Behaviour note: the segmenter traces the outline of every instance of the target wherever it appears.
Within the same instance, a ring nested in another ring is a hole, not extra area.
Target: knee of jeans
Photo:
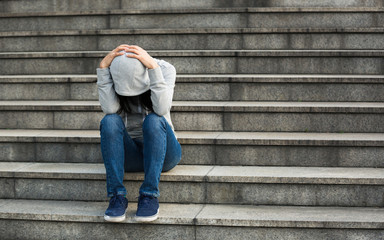
[[[100,125],[100,130],[105,134],[114,134],[121,129],[121,128],[123,124],[121,117],[117,114],[107,114],[109,115],[105,115],[103,119],[101,120]]]
[[[165,129],[165,126],[164,117],[158,115],[154,113],[151,113],[147,115],[143,123],[142,129],[143,127],[143,132],[145,132],[149,130],[149,132],[152,132],[157,129]]]
[[[164,164],[163,167],[162,172],[167,172],[173,169],[177,164]]]
[[[162,170],[162,172],[167,172],[171,170],[175,167],[176,167],[179,162],[180,162],[181,158],[178,157],[177,159],[176,157],[174,161],[168,161],[164,162]]]

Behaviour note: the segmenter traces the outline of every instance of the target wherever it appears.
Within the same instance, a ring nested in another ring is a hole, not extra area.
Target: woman
[[[124,172],[133,172],[144,171],[144,180],[139,191],[138,205],[135,219],[140,222],[152,221],[157,219],[159,207],[158,199],[159,195],[158,185],[162,171],[168,171],[177,165],[181,158],[181,147],[175,135],[170,116],[170,112],[176,76],[175,68],[165,61],[152,58],[145,50],[137,46],[129,45],[121,45],[109,53],[100,63],[97,73],[97,83],[101,108],[106,115],[100,123],[101,149],[106,170],[107,184],[107,194],[110,199],[109,205],[104,216],[105,220],[113,222],[119,222],[124,220],[128,202],[126,197],[127,192],[123,184]]]

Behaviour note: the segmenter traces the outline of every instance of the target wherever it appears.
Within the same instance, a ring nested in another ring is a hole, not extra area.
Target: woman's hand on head
[[[100,63],[99,67],[102,68],[106,68],[110,66],[113,60],[116,56],[120,56],[125,54],[124,50],[126,52],[129,46],[130,45],[121,45],[119,46],[107,54]]]
[[[127,57],[135,58],[139,60],[143,65],[149,69],[153,69],[158,67],[159,66],[155,60],[142,48],[138,46],[133,45],[129,45],[127,48],[126,52],[130,52],[135,54],[126,54]]]

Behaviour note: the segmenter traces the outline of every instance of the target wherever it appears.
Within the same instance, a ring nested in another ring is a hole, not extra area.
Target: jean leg
[[[166,172],[172,169],[180,162],[182,155],[182,153],[181,146],[176,137],[172,129],[167,122],[167,142],[166,153],[165,157],[162,172]]]
[[[162,170],[168,171],[174,167],[181,159],[181,148],[171,128],[164,117],[156,115],[155,113],[150,113],[145,119],[143,125],[143,154],[145,178],[140,190],[140,194],[148,195],[156,197],[160,196],[158,187]]]
[[[130,144],[126,144],[125,146],[126,148],[125,153],[125,172],[142,172],[144,171],[143,156],[143,143],[142,138],[136,138],[134,139],[130,139]],[[133,145],[134,147],[131,146]]]
[[[125,155],[140,155],[140,152],[137,147],[134,141],[131,139],[126,130],[123,122],[120,116],[116,114],[105,115],[100,124],[101,145],[101,149],[105,167],[106,168],[107,188],[107,193],[109,198],[115,195],[126,195],[127,192],[123,184],[124,173],[125,165]]]

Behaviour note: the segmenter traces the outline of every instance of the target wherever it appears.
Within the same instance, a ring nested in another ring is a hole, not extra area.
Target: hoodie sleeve
[[[153,106],[154,112],[160,116],[164,115],[170,111],[172,104],[172,100],[174,91],[176,76],[176,71],[173,65],[163,60],[155,59],[159,66],[158,68],[148,70],[150,81],[151,98]]]
[[[115,92],[112,79],[110,73],[109,68],[97,68],[97,84],[99,97],[99,101],[103,112],[106,114],[113,114],[117,112],[119,110],[120,106],[118,98]]]

